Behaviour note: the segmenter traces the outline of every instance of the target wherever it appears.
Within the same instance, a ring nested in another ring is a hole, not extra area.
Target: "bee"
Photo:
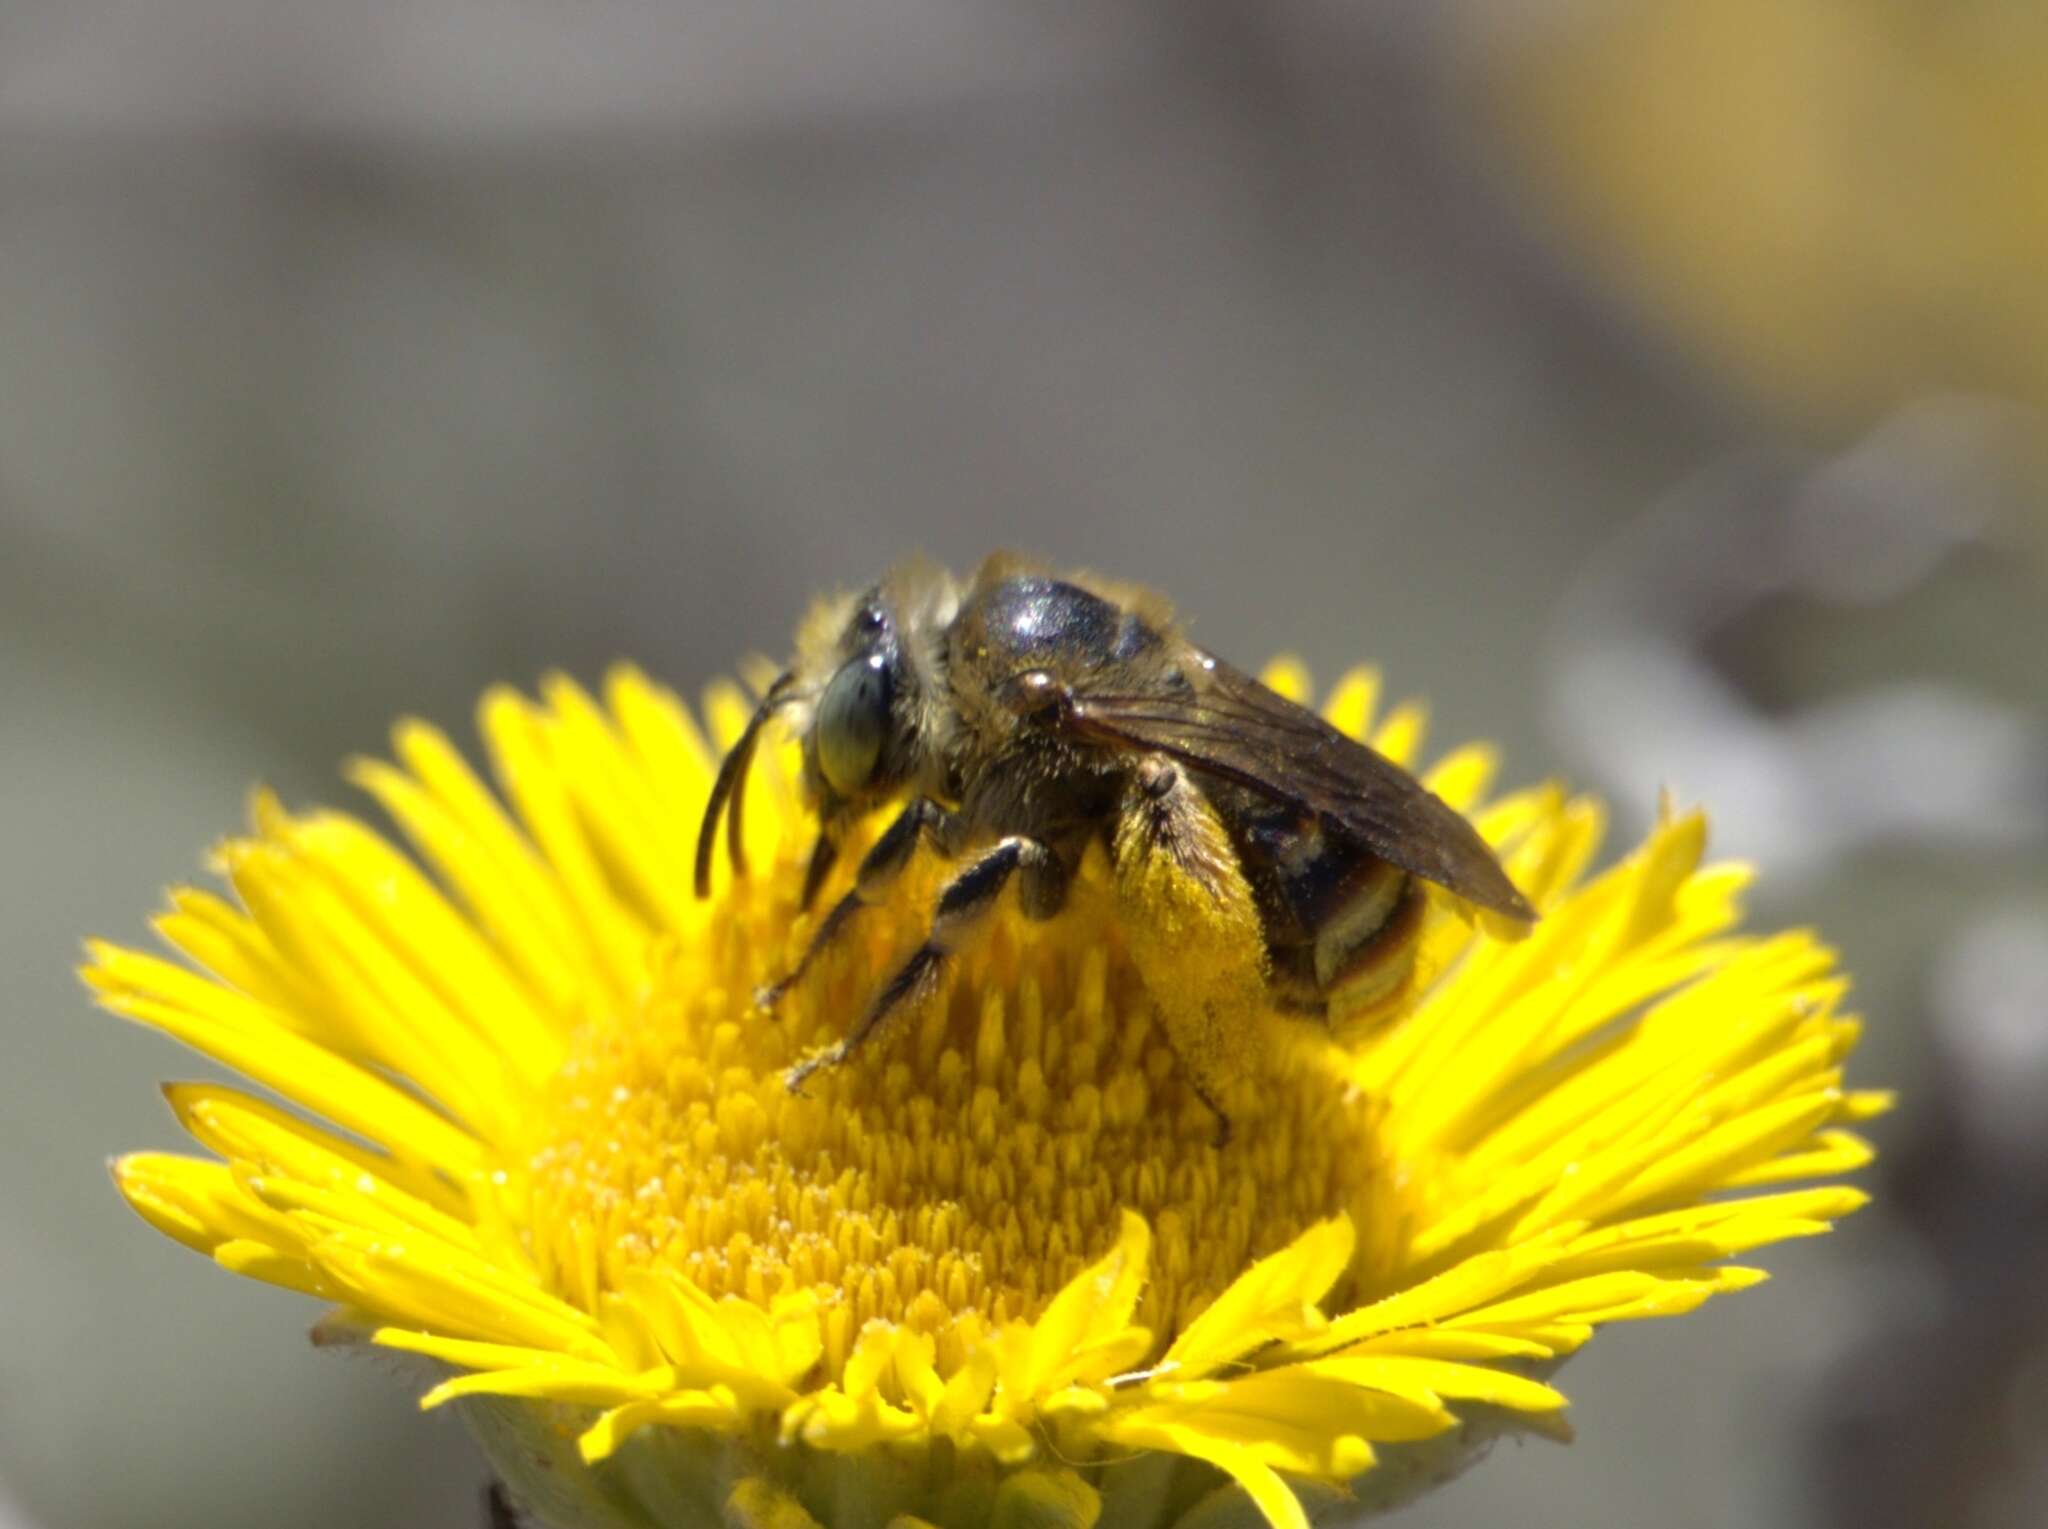
[[[853,1056],[895,1013],[924,995],[1013,883],[1022,915],[1042,921],[1060,912],[1090,845],[1106,850],[1127,945],[1192,1086],[1228,1135],[1223,1090],[1241,1070],[1247,1004],[1341,1020],[1388,1002],[1410,978],[1427,882],[1521,927],[1536,915],[1471,823],[1389,759],[1187,639],[1158,595],[1080,574],[1057,576],[1000,553],[963,582],[923,560],[903,565],[863,593],[822,601],[801,626],[792,663],[772,684],[716,774],[696,845],[695,892],[707,896],[721,815],[735,874],[745,874],[741,803],[763,726],[780,718],[801,738],[802,788],[819,824],[800,898],[812,905],[855,821],[890,801],[903,802],[789,972],[755,996],[768,1012],[878,902],[924,846],[960,867],[938,893],[927,933],[837,1042],[789,1070],[789,1086]]]

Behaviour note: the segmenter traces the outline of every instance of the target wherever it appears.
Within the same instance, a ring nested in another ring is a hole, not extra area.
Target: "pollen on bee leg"
[[[1116,885],[1128,949],[1153,998],[1152,1007],[1187,1074],[1188,1085],[1211,1113],[1221,1117],[1220,1136],[1233,1118],[1258,1109],[1260,1092],[1254,1083],[1263,1049],[1260,1034],[1268,1007],[1264,939],[1258,912],[1218,816],[1205,798],[1156,773],[1149,785],[1141,774],[1135,800],[1120,820],[1114,850]]]

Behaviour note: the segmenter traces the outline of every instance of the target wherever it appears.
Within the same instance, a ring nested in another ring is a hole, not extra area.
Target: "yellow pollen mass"
[[[935,874],[915,875],[770,1015],[753,1009],[747,995],[782,972],[814,922],[793,912],[801,868],[785,860],[733,893],[726,921],[663,948],[646,1001],[601,1012],[582,1026],[530,1126],[532,1242],[555,1280],[569,1283],[594,1242],[600,1284],[616,1289],[626,1268],[666,1264],[712,1296],[737,1295],[760,1304],[799,1288],[821,1296],[828,1368],[836,1375],[862,1326],[879,1317],[933,1335],[941,1373],[956,1369],[975,1340],[1009,1320],[1038,1318],[1049,1298],[1116,1240],[1123,1211],[1137,1210],[1154,1228],[1153,1265],[1136,1321],[1165,1336],[1181,1328],[1253,1261],[1341,1211],[1365,1222],[1381,1182],[1369,1110],[1308,1026],[1251,1014],[1279,1078],[1263,1109],[1219,1151],[1216,1118],[1194,1093],[1111,921],[1102,864],[1092,857],[1068,911],[1045,925],[1000,912],[926,1002],[912,1006],[847,1065],[814,1074],[794,1096],[783,1081],[790,1064],[838,1037],[920,935]]]

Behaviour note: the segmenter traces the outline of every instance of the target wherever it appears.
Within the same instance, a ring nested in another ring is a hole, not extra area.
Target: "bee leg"
[[[523,1521],[511,1502],[501,1483],[494,1481],[485,1490],[483,1502],[485,1529],[523,1529]]]
[[[941,892],[927,939],[898,969],[860,1019],[837,1044],[790,1069],[785,1079],[793,1093],[811,1073],[848,1061],[893,1011],[929,986],[944,961],[994,909],[1002,891],[1014,875],[1019,879],[1019,910],[1032,919],[1050,918],[1063,907],[1070,877],[1067,866],[1054,850],[1036,840],[1018,836],[1004,839],[954,878]]]
[[[1182,1058],[1191,1090],[1216,1120],[1211,1143],[1212,1147],[1219,1150],[1227,1146],[1233,1138],[1234,1130],[1232,1121],[1223,1106],[1206,1085],[1195,1068],[1187,1065],[1186,1059]]]
[[[800,909],[809,909],[815,901],[819,889],[838,859],[839,844],[830,832],[821,829],[808,861],[799,904]]]
[[[861,861],[853,887],[827,912],[795,966],[780,979],[759,989],[755,995],[755,1005],[764,1011],[773,1010],[784,995],[801,979],[821,953],[841,935],[855,914],[863,907],[881,899],[895,879],[910,862],[921,836],[928,836],[943,848],[950,834],[953,816],[929,798],[920,797],[909,804],[888,827]],[[820,847],[814,851],[806,888],[806,904],[815,890],[809,885],[812,875],[822,881],[819,863],[825,841],[821,836]]]
[[[1258,1028],[1269,1005],[1264,932],[1252,892],[1217,810],[1171,761],[1148,757],[1135,772],[1112,834],[1112,864],[1128,949],[1154,1003],[1163,1030],[1191,1090],[1216,1118],[1216,1146],[1229,1141],[1233,1124],[1227,1107],[1246,1096],[1259,1058]]]

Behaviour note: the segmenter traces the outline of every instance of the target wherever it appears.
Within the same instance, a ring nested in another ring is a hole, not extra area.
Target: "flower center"
[[[1340,1210],[1365,1229],[1383,1182],[1368,1102],[1344,1084],[1340,1058],[1321,1027],[1250,1014],[1273,1032],[1257,1111],[1219,1148],[1216,1118],[1195,1094],[1119,941],[1098,867],[1085,866],[1067,911],[1033,925],[1007,908],[987,923],[925,1001],[904,1007],[849,1063],[814,1074],[796,1097],[783,1080],[791,1063],[841,1036],[920,937],[935,883],[932,867],[911,874],[888,904],[863,911],[850,935],[769,1016],[754,1009],[749,995],[785,970],[816,920],[793,918],[798,868],[787,862],[726,894],[700,932],[659,952],[650,991],[640,1007],[589,1019],[532,1127],[530,1194],[534,1252],[557,1287],[589,1296],[635,1265],[667,1264],[708,1292],[766,1302],[789,1288],[814,1287],[824,1296],[827,1364],[835,1376],[863,1324],[880,1317],[934,1334],[941,1370],[952,1370],[979,1336],[1008,1320],[1035,1317],[1046,1300],[1114,1241],[1123,1208],[1146,1216],[1157,1240],[1139,1321],[1164,1337],[1182,1326],[1253,1261]]]

